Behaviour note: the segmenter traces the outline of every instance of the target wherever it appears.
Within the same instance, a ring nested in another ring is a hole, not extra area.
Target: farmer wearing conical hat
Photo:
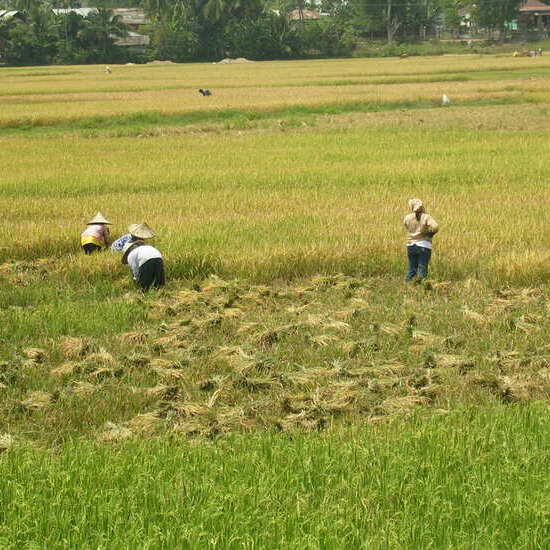
[[[109,245],[110,238],[110,234],[108,226],[112,223],[105,218],[101,212],[97,212],[97,214],[87,223],[87,227],[81,235],[81,246],[85,254],[89,255],[101,250]]]
[[[121,252],[126,244],[137,240],[146,240],[155,237],[155,233],[145,222],[140,224],[133,224],[128,227],[128,233],[123,235],[112,243],[111,248],[112,251]]]
[[[409,267],[406,280],[411,281],[417,278],[421,280],[427,277],[428,273],[428,267],[431,257],[433,236],[439,231],[439,225],[433,217],[426,213],[422,200],[418,199],[410,199],[409,204],[410,214],[406,215],[404,219],[404,224],[408,232],[407,247]]]
[[[154,247],[144,241],[155,237],[154,231],[145,223],[131,225],[128,229],[129,233],[119,238],[111,245],[112,250],[123,252],[122,261],[123,264],[128,264],[132,271],[134,279],[142,290],[146,291],[152,286],[159,288],[165,284],[164,261],[161,253]]]

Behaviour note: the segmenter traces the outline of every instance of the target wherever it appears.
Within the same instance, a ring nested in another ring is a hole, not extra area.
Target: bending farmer
[[[411,213],[404,217],[404,224],[408,232],[407,248],[409,267],[406,280],[410,281],[416,278],[421,279],[426,278],[428,274],[428,267],[432,251],[432,238],[439,231],[439,226],[433,217],[426,213],[421,199],[412,199],[408,202]]]
[[[108,246],[110,239],[110,234],[108,226],[113,224],[103,216],[101,212],[98,212],[95,217],[90,220],[87,224],[87,227],[81,235],[81,246],[85,254],[89,255],[95,252],[100,251]]]
[[[156,234],[144,223],[131,225],[129,229],[132,238],[125,243],[122,250],[123,254],[122,263],[129,265],[132,271],[134,279],[142,290],[146,291],[152,286],[159,288],[165,284],[164,262],[161,253],[154,247],[146,243],[145,239],[153,238]]]

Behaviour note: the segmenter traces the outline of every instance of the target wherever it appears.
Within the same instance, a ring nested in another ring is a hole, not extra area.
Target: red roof
[[[519,10],[522,13],[532,13],[537,12],[546,13],[550,13],[550,5],[545,4],[538,0],[527,0]]]

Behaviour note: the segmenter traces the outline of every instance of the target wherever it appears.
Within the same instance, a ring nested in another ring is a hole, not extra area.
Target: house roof
[[[97,14],[99,9],[91,7],[93,8],[78,8],[56,9],[52,9],[53,13],[57,15],[66,15],[70,13],[74,13],[81,16],[85,18],[92,14]]]
[[[524,4],[520,7],[519,12],[522,13],[533,13],[537,12],[550,14],[550,5],[545,4],[538,0],[526,0]]]
[[[16,16],[20,16],[23,15],[21,11],[13,10],[0,10],[0,19],[7,20],[11,19]]]
[[[296,9],[289,12],[289,18],[292,20],[299,20],[303,17],[304,20],[309,20],[318,19],[322,18],[319,12],[315,10],[306,9],[302,10],[302,15],[300,14],[300,10]]]
[[[148,46],[150,43],[150,36],[144,35],[131,31],[129,31],[126,36],[117,38],[116,37],[115,44],[119,46]]]
[[[114,15],[119,17],[122,23],[129,25],[145,25],[150,24],[150,21],[146,14],[144,9],[140,8],[116,8],[112,10]]]

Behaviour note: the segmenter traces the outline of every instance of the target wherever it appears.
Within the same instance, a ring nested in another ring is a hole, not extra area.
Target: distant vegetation
[[[503,39],[507,34],[507,23],[516,17],[521,0],[480,0],[473,8],[464,0],[353,0],[346,2],[327,0],[319,7],[292,0],[179,0],[175,2],[146,0],[138,2],[97,1],[100,11],[85,18],[77,14],[53,15],[51,3],[41,0],[7,0],[4,7],[21,11],[22,16],[0,20],[0,59],[9,65],[140,62],[156,59],[177,61],[219,60],[225,57],[244,57],[256,60],[322,57],[344,57],[352,55],[413,55],[457,50],[457,46],[436,41],[432,48],[416,47],[418,43],[441,37],[442,33],[457,38],[462,31],[475,29],[491,37],[498,31]],[[140,5],[148,15],[151,23],[140,29],[152,37],[151,47],[139,51],[116,46],[116,39],[125,35],[128,30],[108,9],[122,5]],[[470,6],[468,17],[464,18],[462,9]],[[464,42],[459,51],[467,50]],[[462,26],[466,20],[471,27]],[[389,45],[380,47],[385,42]]]

